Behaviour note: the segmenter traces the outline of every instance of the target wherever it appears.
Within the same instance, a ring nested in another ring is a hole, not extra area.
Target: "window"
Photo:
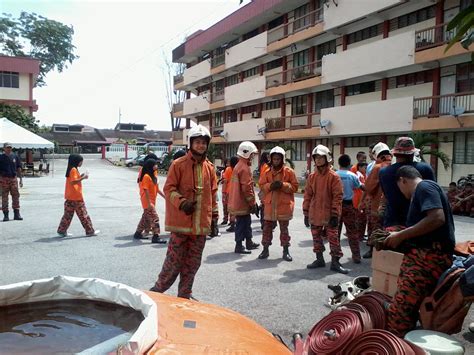
[[[290,145],[292,149],[291,152],[291,160],[296,161],[306,161],[306,141],[302,140],[297,140],[299,141],[290,141]]]
[[[391,31],[409,26],[413,25],[417,23],[422,22],[435,17],[435,6],[425,8],[421,9],[408,14],[403,15],[390,21],[390,29]]]
[[[433,73],[432,69],[431,70],[421,72],[402,75],[396,77],[396,88],[415,85],[432,82],[433,78]]]
[[[347,96],[351,96],[368,93],[376,91],[375,90],[375,83],[376,82],[373,81],[369,82],[358,84],[347,86]]]
[[[237,112],[234,108],[234,110],[226,111],[225,113],[226,121],[227,123],[232,122],[237,122]]]
[[[215,82],[214,83],[214,92],[220,92],[224,90],[225,86],[224,79],[222,79]]]
[[[69,132],[69,127],[67,126],[54,126],[54,131],[57,132]]]
[[[19,73],[17,72],[0,71],[0,87],[13,88],[19,88]]]
[[[243,41],[247,40],[258,35],[260,32],[259,33],[259,28],[258,28],[256,29],[255,29],[247,33],[242,36],[243,37]]]
[[[239,75],[237,74],[235,74],[226,78],[226,87],[234,85],[238,83],[239,83]]]
[[[317,60],[321,60],[324,55],[336,53],[336,40],[332,40],[332,41],[327,42],[317,46]]]
[[[280,100],[277,100],[273,101],[264,103],[264,110],[268,110],[279,109],[280,107]]]
[[[309,63],[309,49],[305,49],[307,50],[304,50],[294,54],[293,57],[293,68],[299,67]]]
[[[242,107],[241,109],[241,113],[244,114],[249,114],[253,112],[256,112],[257,110],[257,109],[256,105],[252,105],[250,106]]]
[[[314,98],[314,104],[313,111],[316,113],[320,113],[321,109],[325,108],[334,107],[334,90],[329,90],[315,93]]]
[[[292,98],[292,116],[306,114],[307,112],[307,96],[305,95],[300,95],[302,96],[297,96]]]
[[[353,33],[349,34],[347,38],[348,44],[350,44],[365,40],[370,38],[375,37],[381,34],[383,25],[382,24],[378,24],[373,26],[357,31]]]
[[[474,164],[474,132],[473,131],[469,132],[459,132],[455,133],[454,146],[454,163],[459,164]]]
[[[273,20],[268,23],[268,30],[275,28],[283,24],[284,22],[284,16],[281,16]]]
[[[281,67],[283,65],[283,61],[282,58],[280,58],[275,60],[274,60],[265,64],[265,71],[266,71]]]
[[[243,73],[243,77],[246,78],[252,77],[258,75],[258,67],[255,67],[244,71]]]
[[[474,64],[470,63],[465,63],[457,65],[456,88],[456,92],[459,93],[474,91]]]
[[[306,16],[309,12],[309,4],[306,4],[294,10],[294,18],[295,20],[293,24],[293,31],[297,32],[295,31],[302,29],[306,27],[310,24],[310,16]]]
[[[222,112],[217,112],[215,113],[214,114],[214,127],[222,127],[223,125],[223,116]]]

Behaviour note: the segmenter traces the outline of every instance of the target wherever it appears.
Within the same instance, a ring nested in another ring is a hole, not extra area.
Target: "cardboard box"
[[[404,254],[396,252],[383,250],[384,251],[376,251],[374,248],[372,262],[372,268],[373,272],[372,277],[372,288],[375,290],[393,297],[397,288],[397,282],[401,264],[403,259]]]

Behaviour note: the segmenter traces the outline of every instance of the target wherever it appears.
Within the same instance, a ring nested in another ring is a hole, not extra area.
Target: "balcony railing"
[[[278,131],[282,131],[288,129],[302,129],[314,127],[318,127],[319,125],[320,113],[308,113],[304,114],[289,116],[274,118],[269,118],[265,119],[266,126],[267,132]]]
[[[225,63],[225,53],[223,53],[219,55],[212,58],[211,61],[211,68],[214,68]]]
[[[447,24],[441,24],[426,29],[415,32],[415,47],[416,51],[424,50],[442,45],[449,42],[455,36],[456,32],[454,29],[449,31],[447,29]]]
[[[224,127],[222,126],[215,126],[217,127],[212,127],[212,134],[214,137],[218,137],[221,136],[222,131],[223,133]]]
[[[183,102],[179,102],[181,103],[177,103],[173,104],[173,112],[178,112],[183,111],[183,106],[184,108]]]
[[[184,81],[184,76],[182,74],[178,74],[173,77],[173,81],[174,85],[176,85]]]
[[[314,25],[323,21],[324,7],[322,7],[298,18],[296,18],[289,22],[281,25],[272,29],[268,31],[268,44],[275,42],[295,33],[310,27],[314,26]]]
[[[220,91],[213,92],[210,96],[210,102],[213,103],[224,100],[224,95],[225,91],[224,90],[220,90]]]
[[[474,113],[474,91],[469,92],[445,95],[428,97],[418,98],[414,99],[414,118],[423,117],[434,117],[446,115],[451,115],[456,116],[465,113]]]
[[[317,76],[321,76],[321,60],[319,60],[314,62],[293,68],[274,74],[267,76],[266,83],[266,87],[269,88],[287,84],[290,83],[308,79]]]

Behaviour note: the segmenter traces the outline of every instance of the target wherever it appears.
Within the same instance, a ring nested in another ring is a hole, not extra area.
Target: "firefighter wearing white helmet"
[[[192,288],[195,276],[201,264],[202,254],[205,245],[206,237],[213,229],[217,228],[218,211],[217,200],[217,177],[213,164],[207,160],[206,155],[211,137],[208,129],[199,125],[189,130],[188,139],[188,151],[186,155],[173,161],[169,169],[164,189],[166,205],[165,230],[171,232],[169,247],[158,279],[150,290],[156,292],[164,292],[171,287],[179,275],[180,279],[178,290],[178,296],[184,298],[192,298]]]
[[[332,258],[330,269],[340,273],[346,273],[349,271],[341,267],[339,260],[343,255],[340,244],[340,239],[338,231],[338,227],[342,211],[343,187],[341,180],[337,173],[332,170],[329,163],[332,162],[331,152],[326,146],[317,145],[312,152],[313,160],[316,166],[315,171],[309,175],[306,185],[303,204],[304,222],[306,226],[311,228],[313,243],[313,250],[316,255],[316,260],[307,266],[308,270],[326,266],[323,254],[325,249],[322,237],[323,233],[325,233],[330,245],[330,254]]]
[[[258,217],[258,207],[255,196],[253,176],[250,168],[254,155],[259,152],[257,148],[253,143],[248,141],[244,141],[239,146],[237,153],[239,160],[233,171],[230,183],[230,189],[228,207],[231,214],[235,216],[236,220],[235,229],[235,240],[236,244],[234,252],[240,254],[251,254],[250,250],[258,248],[259,244],[253,242],[252,237],[251,218],[251,214],[256,214]],[[246,245],[242,245],[245,239]]]
[[[269,246],[272,244],[274,223],[278,223],[280,227],[280,243],[283,248],[283,259],[287,261],[292,261],[292,257],[289,253],[290,240],[291,238],[288,231],[289,221],[293,218],[294,204],[294,194],[298,189],[299,185],[294,172],[291,168],[284,166],[285,150],[277,145],[270,152],[270,157],[271,169],[264,172],[259,179],[259,185],[262,192],[263,190],[264,218],[264,222],[262,240],[262,244],[264,248],[258,259],[267,259],[269,256]]]

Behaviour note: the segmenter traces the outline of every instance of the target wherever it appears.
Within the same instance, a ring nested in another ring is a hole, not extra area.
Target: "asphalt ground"
[[[56,237],[56,230],[63,212],[63,200],[66,160],[56,160],[53,172],[48,176],[24,179],[24,187],[21,191],[21,212],[25,220],[0,223],[0,285],[61,275],[101,278],[126,284],[139,289],[149,289],[154,283],[160,270],[166,254],[166,245],[151,244],[150,240],[136,241],[132,237],[142,213],[136,181],[137,169],[116,167],[103,160],[86,158],[81,171],[89,171],[91,177],[83,182],[84,198],[95,228],[101,230],[100,236],[87,238],[76,216],[69,230],[74,236],[61,239]],[[341,263],[352,271],[347,275],[336,274],[328,269],[307,270],[306,265],[313,261],[311,232],[303,225],[302,196],[296,196],[295,216],[290,225],[292,262],[283,261],[278,232],[270,249],[270,257],[266,260],[257,260],[261,247],[250,255],[240,255],[233,253],[235,236],[221,227],[222,236],[207,241],[200,270],[197,274],[193,290],[194,296],[202,302],[211,303],[232,309],[256,321],[271,332],[280,334],[286,343],[290,345],[292,333],[299,332],[306,334],[317,321],[331,311],[326,305],[333,293],[326,286],[345,282],[361,275],[371,276],[370,261],[365,260],[359,265],[352,264],[347,240],[344,236],[341,242],[344,254]],[[466,217],[455,217],[457,241],[473,239],[474,220]],[[461,332],[455,336],[466,345],[467,353],[474,353],[474,334],[469,332],[467,325],[474,320],[472,308]],[[260,226],[255,218],[253,225],[254,241],[261,242]],[[164,201],[159,196],[157,204],[158,213],[164,227]],[[177,293],[176,283],[167,293],[173,295]],[[160,187],[164,185],[165,177],[160,177]],[[328,249],[325,253],[326,260],[330,259]],[[163,231],[162,236],[167,239],[169,234]],[[363,244],[362,253],[367,248]]]

